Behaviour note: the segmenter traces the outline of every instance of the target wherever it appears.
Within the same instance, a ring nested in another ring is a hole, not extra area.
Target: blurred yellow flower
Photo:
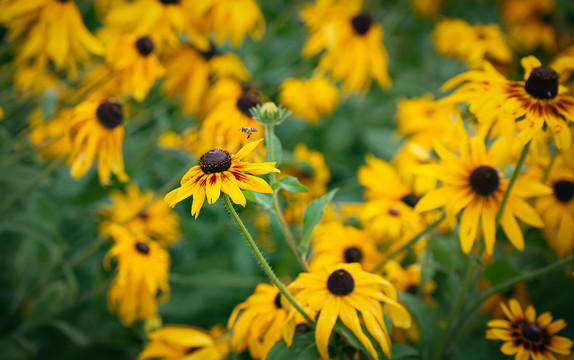
[[[55,159],[69,154],[71,150],[72,145],[69,132],[70,128],[70,117],[72,113],[72,109],[63,109],[51,119],[47,121],[42,120],[43,116],[41,111],[38,109],[33,112],[30,117],[29,124],[30,129],[29,136],[29,140],[36,148],[39,153],[46,159]]]
[[[554,0],[503,0],[501,10],[503,22],[508,30],[511,43],[513,47],[520,51],[532,51],[541,45],[546,52],[552,52],[557,49],[556,34],[552,24],[545,22],[545,18],[549,18],[556,6]]]
[[[321,76],[315,76],[308,80],[289,78],[283,82],[278,96],[279,102],[283,105],[295,115],[303,118],[308,122],[312,124],[316,124],[322,116],[331,114],[335,109],[337,105],[339,96],[337,88],[326,78]]]

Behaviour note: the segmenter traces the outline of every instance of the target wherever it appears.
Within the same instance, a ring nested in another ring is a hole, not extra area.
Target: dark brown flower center
[[[341,269],[335,271],[328,277],[327,284],[327,289],[333,294],[339,296],[344,296],[351,293],[354,289],[354,280],[351,274],[345,270]]]
[[[135,246],[136,250],[141,253],[146,255],[148,254],[150,250],[149,245],[145,242],[137,242]]]
[[[110,130],[122,124],[123,120],[123,115],[121,105],[116,103],[112,100],[104,100],[98,107],[96,111],[96,115],[97,119],[102,126]]]
[[[204,51],[200,51],[201,56],[207,61],[208,61],[214,56],[219,54],[219,53],[213,44],[210,44],[210,48],[208,50]]]
[[[250,115],[249,109],[250,109],[256,106],[259,102],[257,98],[258,97],[253,94],[248,93],[250,92],[244,92],[239,98],[237,101],[236,105],[237,109],[241,111],[244,115],[250,118],[251,118],[251,113]]]
[[[274,303],[277,308],[277,309],[281,309],[282,308],[281,299],[281,293],[279,292],[276,296],[274,300]]]
[[[312,328],[308,325],[304,323],[303,323],[296,325],[295,332],[298,333],[306,333],[310,331],[311,329]]]
[[[160,0],[161,3],[167,5],[175,4],[179,4],[181,0]]]
[[[356,33],[360,35],[363,35],[367,33],[372,23],[372,18],[369,14],[365,13],[361,13],[361,14],[354,16],[351,21],[352,21],[352,25]]]
[[[410,285],[406,290],[406,292],[413,295],[417,295],[419,287],[415,285]]]
[[[489,166],[478,166],[471,174],[469,180],[470,185],[473,191],[477,194],[484,196],[488,196],[494,193],[498,188],[500,181],[498,173],[495,169]]]
[[[192,354],[193,353],[202,348],[200,347],[191,347],[191,348],[187,350],[186,355]]]
[[[139,53],[143,56],[147,56],[152,52],[154,48],[154,44],[152,40],[148,37],[141,37],[143,38],[139,38],[136,42],[136,47]]]
[[[539,99],[551,99],[557,96],[559,84],[558,81],[559,76],[553,69],[546,67],[540,67],[533,69],[529,77],[525,83],[525,89],[532,97]]]
[[[564,203],[568,203],[572,199],[574,195],[574,182],[567,180],[561,180],[553,183],[553,188],[555,197],[560,201]]]
[[[400,200],[403,202],[403,203],[412,208],[414,208],[418,202],[420,198],[419,196],[413,193],[406,195]]]
[[[350,247],[352,248],[347,248],[344,253],[346,263],[360,263],[362,258],[362,253],[360,249],[356,247]]]
[[[200,157],[199,161],[198,161],[202,171],[206,174],[218,173],[226,171],[230,168],[231,164],[231,155],[225,150],[216,149],[212,149]]]
[[[137,217],[143,220],[146,220],[149,216],[147,212],[143,210],[141,211],[137,214]]]
[[[522,331],[522,335],[527,339],[533,342],[539,342],[541,339],[543,334],[541,328],[535,323],[527,323],[523,325]]]

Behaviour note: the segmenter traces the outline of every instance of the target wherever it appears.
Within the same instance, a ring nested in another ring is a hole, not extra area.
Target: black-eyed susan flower
[[[477,65],[482,60],[487,59],[498,63],[507,64],[512,63],[512,52],[507,42],[498,25],[494,24],[472,26],[465,21],[460,19],[444,19],[437,23],[433,32],[433,41],[436,49],[439,54],[452,57],[466,62],[472,65]]]
[[[124,129],[123,125],[124,117],[121,105],[111,99],[99,102],[93,101],[86,101],[78,105],[73,109],[70,120],[70,130],[72,145],[70,157],[72,177],[76,179],[82,177],[89,169],[94,159],[98,161],[98,177],[101,184],[107,184],[113,172],[121,182],[126,182],[129,178],[124,169],[122,146],[124,135]]]
[[[443,90],[458,87],[449,97],[452,101],[469,103],[470,111],[475,114],[480,125],[490,128],[494,122],[498,122],[501,129],[501,136],[510,139],[514,136],[515,120],[519,120],[523,123],[516,137],[522,145],[530,140],[546,125],[554,137],[558,149],[568,149],[571,144],[571,133],[568,125],[570,121],[574,121],[574,97],[566,95],[567,88],[559,84],[559,74],[551,68],[542,66],[539,60],[532,56],[520,60],[525,72],[524,77],[525,81],[512,81],[508,80],[494,69],[491,65],[485,62],[481,70],[475,70],[459,75],[445,83]]]
[[[247,349],[253,359],[265,359],[267,354],[271,348],[282,336],[282,330],[287,316],[287,312],[282,304],[281,295],[278,288],[272,285],[264,284],[259,284],[252,295],[247,298],[244,302],[236,306],[229,318],[227,326],[232,331],[231,344],[231,348],[234,352],[239,353]]]
[[[288,288],[302,306],[307,307],[319,314],[316,322],[315,337],[318,350],[323,359],[329,359],[328,346],[330,336],[336,322],[339,318],[344,325],[350,329],[373,357],[378,360],[377,352],[361,325],[361,319],[367,332],[381,348],[385,355],[391,356],[391,342],[383,318],[383,314],[388,314],[393,324],[399,327],[408,328],[411,324],[411,317],[405,308],[397,302],[397,296],[396,291],[392,284],[380,276],[363,271],[360,264],[354,263],[327,266],[322,269],[308,273],[301,273],[298,277]]]
[[[189,45],[182,45],[174,48],[167,49],[164,58],[166,70],[166,76],[163,85],[163,89],[165,93],[171,96],[182,95],[182,105],[184,112],[191,114],[198,114],[202,100],[207,90],[211,85],[212,81],[228,77],[234,78],[238,81],[247,81],[250,75],[243,65],[240,59],[234,54],[221,52],[212,45],[207,51],[201,51]]]
[[[143,234],[136,235],[119,225],[112,225],[108,230],[114,240],[114,245],[108,252],[104,260],[104,266],[109,270],[112,258],[117,263],[116,275],[110,286],[108,294],[108,307],[110,312],[116,314],[121,321],[128,325],[138,320],[143,320],[157,323],[157,307],[159,303],[165,301],[169,296],[170,287],[167,281],[170,261],[168,252],[157,243],[152,241]]]
[[[106,61],[114,73],[112,75],[119,86],[118,95],[132,95],[135,100],[139,102],[143,101],[149,92],[156,80],[160,78],[165,74],[165,70],[160,63],[154,50],[156,46],[151,38],[147,36],[138,37],[129,35],[127,36],[120,36],[111,41],[107,46],[106,53]]]
[[[382,259],[381,255],[376,246],[374,239],[370,237],[368,233],[352,226],[346,226],[339,222],[334,222],[324,223],[317,225],[313,232],[312,247],[313,256],[310,261],[310,267],[311,271],[322,268],[327,265],[335,265],[341,263],[359,263],[367,271],[373,271]]]
[[[99,41],[93,36],[85,26],[75,1],[45,0],[31,2],[23,1],[6,1],[0,3],[0,23],[6,25],[10,30],[9,38],[14,39],[25,33],[19,45],[18,62],[25,62],[29,61],[40,62],[47,58],[52,61],[58,70],[67,70],[71,75],[76,73],[78,61],[85,57],[90,53],[98,55],[103,54],[103,48]]]
[[[310,123],[316,124],[322,116],[331,114],[336,108],[339,96],[337,88],[326,78],[321,76],[315,76],[307,80],[303,80],[294,78],[288,78],[283,82],[278,96],[279,102],[283,105],[295,115],[301,117]]]
[[[229,352],[229,341],[222,326],[215,326],[208,331],[195,327],[184,325],[167,325],[162,328],[155,331],[151,332],[146,335],[150,341],[138,356],[136,360],[151,360],[155,359],[170,360],[222,360],[226,358]]]
[[[206,197],[210,205],[216,202],[222,192],[226,193],[234,203],[245,206],[246,200],[241,189],[265,193],[273,193],[271,187],[262,179],[251,175],[261,175],[280,171],[275,168],[275,162],[253,163],[240,162],[247,154],[254,150],[257,145],[264,140],[260,139],[249,143],[232,156],[227,150],[213,149],[207,152],[198,159],[199,164],[193,167],[183,176],[180,187],[172,191],[165,196],[165,200],[172,208],[177,203],[188,197],[193,195],[193,201],[191,209],[191,215],[197,217]]]
[[[434,148],[441,160],[438,164],[421,165],[415,172],[439,179],[441,183],[440,187],[423,196],[416,205],[415,210],[422,212],[442,207],[451,226],[456,223],[456,215],[462,211],[459,226],[459,238],[463,253],[470,253],[477,236],[480,224],[487,254],[492,254],[494,248],[496,227],[495,219],[500,207],[502,199],[510,181],[502,178],[502,173],[499,169],[502,165],[499,152],[505,150],[500,146],[492,145],[487,152],[482,139],[476,137],[469,140],[469,146],[461,146],[459,157],[437,143]],[[543,221],[524,198],[552,193],[550,188],[538,182],[524,178],[519,178],[512,188],[499,222],[507,237],[514,247],[520,250],[524,249],[524,238],[516,217],[534,227],[543,227]]]
[[[573,343],[570,339],[554,334],[566,327],[566,322],[562,319],[553,321],[553,318],[550,312],[545,312],[536,317],[536,312],[533,306],[529,305],[524,312],[517,299],[510,299],[508,306],[501,302],[500,304],[507,319],[492,320],[488,322],[488,328],[486,334],[486,338],[492,340],[500,340],[505,341],[500,350],[503,354],[511,356],[515,355],[515,360],[555,360],[554,354],[559,354],[566,355],[570,354]]]
[[[102,208],[100,212],[104,219],[99,228],[100,234],[108,234],[113,224],[120,224],[134,234],[143,234],[165,245],[170,245],[177,241],[180,235],[178,228],[179,223],[179,219],[176,213],[172,211],[162,199],[154,199],[154,194],[150,191],[141,192],[137,185],[133,184],[128,184],[124,192],[117,190],[113,190],[109,193],[113,203]]]

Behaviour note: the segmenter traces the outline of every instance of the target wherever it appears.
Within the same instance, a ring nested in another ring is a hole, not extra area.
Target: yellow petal
[[[329,339],[333,328],[337,320],[340,307],[340,297],[331,295],[327,299],[325,304],[322,309],[316,324],[315,337],[317,348],[320,354],[323,359],[329,359],[328,348]]]
[[[257,177],[241,173],[242,172],[231,172],[237,181],[238,186],[243,189],[248,190],[264,193],[272,193],[273,191],[266,181]]]
[[[469,204],[462,214],[459,229],[459,234],[460,242],[462,250],[465,254],[468,254],[472,248],[477,234],[478,225],[482,208],[482,200],[477,199]]]
[[[243,158],[249,153],[255,149],[258,144],[264,140],[263,138],[258,140],[251,142],[247,144],[242,148],[233,156],[233,160],[237,161],[242,159]]]
[[[227,172],[223,172],[221,175],[221,191],[229,195],[232,201],[237,204],[244,206],[246,205],[246,200],[244,196],[239,187],[235,178],[231,173]]]
[[[207,177],[206,184],[206,194],[209,205],[215,203],[218,199],[220,195],[221,187],[221,177],[220,173],[211,174]]]
[[[515,248],[522,251],[524,248],[524,239],[519,225],[515,218],[510,209],[504,209],[501,219],[500,224],[504,232],[509,240]]]

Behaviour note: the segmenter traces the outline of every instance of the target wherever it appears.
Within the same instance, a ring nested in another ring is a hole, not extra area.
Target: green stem
[[[444,213],[441,217],[429,225],[419,233],[413,237],[410,241],[398,249],[392,252],[388,253],[385,257],[376,267],[374,271],[375,272],[381,269],[389,260],[393,258],[398,254],[410,248],[416,244],[423,236],[430,232],[440,223],[445,219]]]
[[[530,147],[531,141],[529,141],[524,147],[520,156],[508,185],[501,202],[500,207],[496,216],[495,221],[496,227],[499,224],[506,204],[510,195],[513,186],[519,174],[526,157],[528,153]]]
[[[285,297],[305,319],[311,326],[314,322],[305,312],[280,281],[275,274],[263,256],[248,230],[233,207],[230,199],[227,194],[223,194],[223,197],[226,208],[246,240],[267,275],[274,284]]]
[[[24,197],[28,195],[30,190],[34,188],[53,173],[66,161],[66,157],[62,157],[52,162],[34,178],[26,185],[18,191],[17,191],[0,205],[0,216],[7,210]]]

